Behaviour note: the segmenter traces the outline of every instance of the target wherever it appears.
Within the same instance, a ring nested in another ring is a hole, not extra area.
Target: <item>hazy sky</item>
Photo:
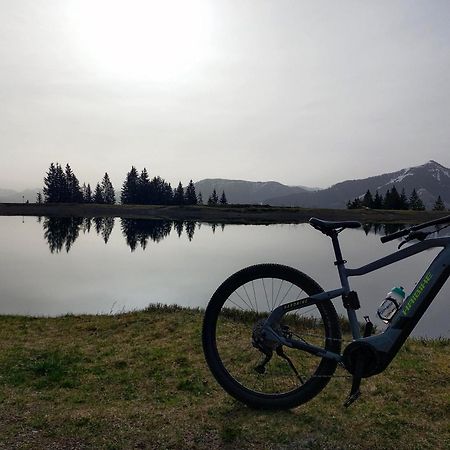
[[[426,0],[388,1],[190,0],[0,0],[0,187],[17,189],[40,186],[50,162],[70,163],[81,182],[96,183],[107,170],[115,184],[121,183],[132,164],[161,176],[173,183],[212,177],[255,180],[276,180],[284,183],[325,187],[343,179],[360,178],[434,160],[450,167],[450,1]]]

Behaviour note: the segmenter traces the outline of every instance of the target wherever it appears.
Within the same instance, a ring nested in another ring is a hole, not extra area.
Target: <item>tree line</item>
[[[133,165],[123,182],[119,200],[123,204],[166,205],[203,205],[202,193],[196,194],[194,183],[191,179],[185,189],[180,181],[174,190],[169,183],[159,176],[155,176],[151,180],[146,167],[140,173]],[[89,183],[82,186],[68,163],[64,170],[60,164],[51,163],[49,169],[44,178],[43,197],[41,193],[37,193],[36,203],[81,203],[116,204],[115,190],[106,171],[101,181],[97,183],[93,192]],[[228,203],[224,190],[219,200],[215,188],[207,200],[207,206],[227,205]]]
[[[403,187],[402,192],[399,194],[395,186],[391,189],[386,191],[385,196],[376,191],[374,196],[369,189],[362,198],[358,197],[353,200],[349,200],[347,203],[347,209],[358,209],[365,208],[391,210],[411,210],[420,211],[425,210],[425,206],[423,202],[420,198],[415,188],[408,197]],[[432,209],[436,211],[445,211],[445,205],[440,195],[439,195],[434,204]]]
[[[48,171],[44,179],[44,186],[43,188],[44,200],[41,193],[37,193],[37,203],[90,203],[111,204],[115,204],[115,194],[113,186],[106,171],[101,181],[97,183],[94,192],[92,192],[90,184],[84,184],[80,187],[79,181],[68,163],[64,170],[60,164],[51,163]]]

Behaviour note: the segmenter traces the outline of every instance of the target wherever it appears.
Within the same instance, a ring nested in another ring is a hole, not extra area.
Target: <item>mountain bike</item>
[[[347,408],[359,397],[361,379],[384,372],[450,275],[450,236],[427,239],[429,235],[450,225],[450,215],[442,218],[417,225],[380,237],[383,243],[399,238],[404,238],[395,252],[358,268],[347,268],[341,252],[338,236],[344,229],[361,227],[361,223],[354,221],[327,221],[314,218],[309,219],[310,225],[331,238],[341,287],[326,292],[310,277],[294,268],[276,264],[259,264],[242,269],[229,277],[214,293],[205,311],[202,334],[204,354],[210,370],[223,389],[238,400],[254,408],[271,409],[286,409],[295,407],[312,399],[328,384],[338,365],[345,368],[353,379],[350,393],[344,404]],[[378,334],[373,334],[374,327],[367,315],[365,325],[359,322],[356,312],[360,307],[358,294],[350,288],[349,277],[365,275],[434,247],[442,247],[409,296],[396,309],[386,329]],[[338,296],[342,298],[348,319],[345,323],[352,341],[341,351],[342,341],[341,322],[332,303]],[[414,240],[420,241],[402,249],[403,245]],[[429,231],[419,231],[433,226]]]

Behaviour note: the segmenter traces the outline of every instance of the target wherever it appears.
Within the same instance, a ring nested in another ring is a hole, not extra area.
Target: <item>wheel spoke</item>
[[[215,343],[216,352],[225,371],[221,370],[216,373],[207,356],[208,363],[218,379],[225,377],[235,382],[222,385],[236,386],[230,392],[239,399],[245,401],[255,393],[253,405],[267,402],[278,401],[293,405],[302,402],[302,398],[309,399],[311,389],[319,392],[325,385],[329,377],[334,371],[336,363],[297,349],[281,346],[276,338],[265,334],[264,324],[271,311],[286,303],[320,292],[312,281],[301,277],[294,269],[273,265],[262,265],[242,270],[242,277],[235,275],[222,285],[225,293],[231,294],[214,309],[215,318],[213,339]],[[330,322],[338,318],[330,302],[324,301],[319,306],[314,304],[302,309],[286,313],[279,322],[273,325],[274,331],[281,336],[295,339],[336,352],[340,351],[340,336],[333,334],[338,327]],[[262,366],[264,355],[273,353],[272,357]],[[214,297],[220,302],[220,292]],[[259,366],[258,372],[254,369]]]

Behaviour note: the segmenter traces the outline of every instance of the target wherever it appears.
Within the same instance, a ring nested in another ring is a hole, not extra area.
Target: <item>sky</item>
[[[308,0],[0,0],[0,188],[21,189],[39,187],[51,162],[69,163],[81,182],[96,184],[106,171],[118,188],[132,165],[175,184],[206,178],[222,178],[261,181],[275,180],[290,185],[325,187],[346,179],[362,178],[425,163],[431,158],[450,168],[450,0],[348,0],[336,1]]]

